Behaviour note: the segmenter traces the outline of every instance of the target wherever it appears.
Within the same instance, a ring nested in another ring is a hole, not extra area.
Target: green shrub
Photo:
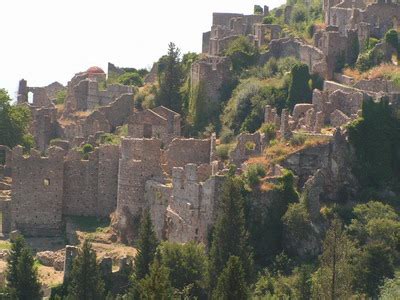
[[[276,22],[275,17],[271,15],[269,15],[263,18],[263,24],[272,24]]]
[[[307,27],[307,33],[309,38],[312,38],[315,32],[315,26],[312,22],[312,24],[309,24]]]
[[[234,136],[234,134],[232,130],[226,127],[223,127],[221,131],[220,137],[220,141],[225,144],[228,143],[229,143],[233,140]]]
[[[386,43],[387,43],[393,47],[398,53],[399,50],[399,45],[398,34],[396,30],[392,29],[390,29],[385,35],[385,39]]]
[[[254,5],[254,14],[263,14],[263,8],[259,5]]]
[[[67,96],[67,91],[68,90],[64,89],[59,91],[56,93],[56,98],[54,102],[56,105],[63,104],[64,104],[66,96]]]
[[[276,128],[275,124],[269,123],[264,123],[260,128],[260,132],[264,134],[267,140],[270,141],[274,140],[276,137]]]
[[[256,187],[260,182],[260,178],[265,177],[266,174],[264,166],[263,166],[259,164],[251,164],[247,169],[244,175],[244,176],[249,187],[252,188]]]
[[[307,19],[307,10],[304,6],[296,5],[293,9],[291,19],[292,23],[298,23],[305,22]]]
[[[293,135],[290,140],[290,144],[293,146],[300,146],[304,144],[307,138],[307,136],[303,134],[297,133]]]
[[[117,78],[117,82],[124,85],[131,85],[139,87],[143,86],[143,79],[138,72],[127,72],[121,75]]]
[[[216,147],[216,152],[218,156],[221,160],[227,160],[229,158],[230,146],[231,145],[225,144],[221,144]]]
[[[255,148],[256,144],[253,142],[249,142],[251,141],[247,142],[246,142],[245,146],[246,150],[251,151],[253,151]]]
[[[258,55],[257,49],[253,43],[245,36],[241,36],[230,42],[224,54],[230,58],[232,63],[232,68],[234,72],[239,73],[243,70],[247,68],[255,63]]]
[[[82,146],[81,151],[83,155],[83,159],[87,160],[88,158],[89,160],[89,153],[93,152],[94,148],[93,145],[89,144],[86,144]]]

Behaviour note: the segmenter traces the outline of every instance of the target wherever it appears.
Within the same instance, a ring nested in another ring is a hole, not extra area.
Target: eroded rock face
[[[65,252],[66,251],[42,251],[44,252],[39,252],[36,254],[36,258],[40,261],[39,262],[45,266],[53,267],[56,271],[62,271],[64,270]]]

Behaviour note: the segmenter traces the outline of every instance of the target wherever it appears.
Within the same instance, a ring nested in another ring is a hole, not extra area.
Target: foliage
[[[348,228],[349,233],[354,237],[363,245],[369,242],[381,242],[390,247],[395,251],[400,243],[400,218],[394,209],[394,208],[389,205],[376,201],[371,201],[365,204],[358,204],[353,208],[354,218]]]
[[[263,19],[262,23],[265,24],[274,24],[276,21],[274,16],[270,15],[266,16]]]
[[[83,158],[86,160],[90,159],[89,158],[89,153],[93,152],[94,150],[94,149],[93,145],[87,143],[82,146],[80,150],[83,155]]]
[[[17,145],[24,144],[30,148],[32,145],[32,139],[26,137],[29,123],[31,119],[31,115],[30,111],[28,107],[22,105],[14,106],[11,105],[11,100],[9,96],[5,90],[1,89],[0,90],[0,145],[4,145],[12,148]]]
[[[289,206],[286,212],[282,218],[282,220],[285,226],[285,230],[289,233],[290,236],[295,237],[299,239],[306,239],[308,235],[311,231],[311,223],[310,216],[304,203],[293,203],[289,205]]]
[[[380,290],[380,295],[379,299],[384,300],[389,300],[396,299],[400,293],[400,273],[397,273],[394,279],[386,279],[383,285]]]
[[[341,222],[335,218],[332,222],[330,227],[326,234],[323,244],[323,251],[320,257],[320,267],[313,275],[313,294],[316,299],[320,298],[333,299],[347,299],[352,293],[352,283],[353,273],[352,264],[357,254],[357,250],[354,244],[343,230]]]
[[[294,177],[293,173],[289,171],[285,171],[283,176],[278,179],[278,184],[273,189],[273,196],[269,198],[270,203],[267,208],[265,206],[253,205],[250,206],[248,216],[247,215],[250,238],[250,243],[254,250],[254,257],[257,267],[264,267],[272,263],[272,262],[277,255],[282,252],[283,248],[282,242],[283,238],[283,225],[282,218],[286,212],[290,203],[298,202],[298,194],[294,186]],[[248,196],[248,202],[254,202],[253,197],[261,197],[257,190]]]
[[[392,29],[390,29],[387,33],[386,31],[385,38],[384,36],[386,43],[387,43],[393,47],[398,53],[400,48],[398,37],[398,34],[396,30]]]
[[[231,149],[231,146],[228,144],[221,144],[216,147],[216,152],[218,156],[221,160],[227,160],[229,157],[229,153]]]
[[[245,271],[246,282],[249,283],[251,280],[253,261],[252,256],[252,249],[249,247],[247,233],[245,229],[244,200],[241,195],[242,183],[239,178],[227,177],[223,187],[220,206],[214,228],[210,252],[210,269],[209,273],[211,290],[215,287],[214,278],[218,278],[225,266],[231,255],[240,257]]]
[[[56,93],[56,98],[54,102],[57,106],[58,105],[64,104],[67,94],[67,89],[63,89],[61,90]]]
[[[309,70],[307,65],[301,63],[293,66],[291,73],[291,78],[288,95],[287,102],[287,106],[292,110],[297,103],[304,103],[304,102],[308,103],[312,99],[312,95],[311,90],[308,83],[310,78]]]
[[[363,186],[377,188],[383,186],[399,176],[400,164],[400,158],[398,154],[400,149],[400,121],[393,116],[387,100],[383,98],[379,103],[375,103],[371,98],[367,101],[364,101],[362,117],[351,123],[348,128],[349,132],[349,139],[351,143],[355,148],[356,157],[356,161],[354,165],[354,172]]]
[[[386,278],[393,278],[394,274],[394,264],[392,252],[390,247],[380,242],[373,242],[365,246],[355,265],[355,272],[354,283],[356,290],[367,295],[373,299],[377,298],[379,294],[379,287],[382,286]]]
[[[157,105],[162,105],[173,110],[177,112],[181,112],[182,108],[182,101],[180,91],[181,86],[183,82],[183,74],[180,63],[180,50],[176,47],[174,43],[169,44],[168,54],[160,59],[159,66],[159,72],[158,76],[159,82],[159,90],[155,101]]]
[[[299,146],[303,145],[306,141],[307,140],[307,136],[303,134],[299,133],[295,133],[290,139],[290,141],[289,141],[292,146]]]
[[[254,5],[254,14],[263,14],[263,8],[259,5]]]
[[[254,188],[259,185],[260,181],[260,178],[265,177],[266,173],[264,166],[259,164],[252,164],[250,165],[249,165],[245,173],[244,172],[244,177],[247,184],[251,189]]]
[[[41,288],[38,279],[37,269],[34,265],[34,261],[30,251],[24,239],[21,235],[17,235],[14,239],[11,240],[11,245],[7,262],[6,276],[7,282],[7,289],[10,296],[14,295],[19,299],[25,300],[36,299],[41,299]]]
[[[228,47],[225,51],[224,54],[230,58],[232,63],[232,68],[234,72],[239,73],[243,70],[249,67],[255,63],[258,56],[258,51],[254,44],[250,42],[248,38],[244,36],[240,36],[235,39],[229,43]]]
[[[137,72],[125,72],[117,78],[117,82],[123,85],[131,85],[139,87],[143,86],[143,79],[141,75]]]
[[[222,270],[221,274],[218,278],[217,286],[213,298],[217,299],[226,300],[236,299],[237,300],[244,300],[249,299],[249,293],[242,262],[239,257],[235,256],[230,256],[225,268]]]
[[[81,249],[79,249],[77,257],[74,259],[72,269],[69,278],[71,279],[67,282],[68,288],[68,294],[75,299],[104,299],[105,296],[104,283],[102,279],[99,267],[96,260],[96,254],[89,241],[85,240]]]
[[[158,299],[162,300],[173,299],[173,290],[171,285],[169,272],[168,268],[164,266],[161,262],[160,254],[156,253],[154,260],[151,264],[149,274],[144,278],[139,281],[139,289],[140,299],[149,300]]]
[[[374,51],[374,49],[370,50],[360,54],[356,62],[355,67],[361,72],[365,72],[374,67],[382,63],[384,59],[384,55],[381,50]]]
[[[132,278],[133,284],[133,288],[132,293],[136,295],[137,293],[137,283],[148,275],[150,271],[150,266],[153,262],[156,251],[158,245],[158,241],[152,224],[151,217],[149,210],[146,210],[143,215],[141,219],[138,237],[136,247],[137,253],[134,259],[134,268]]]
[[[285,105],[285,100],[287,96],[286,88],[281,86],[274,86],[266,85],[262,82],[254,78],[252,79],[246,79],[241,81],[234,91],[232,97],[228,102],[221,117],[224,128],[231,129],[235,135],[242,131],[255,132],[261,125],[264,119],[264,111],[265,105],[269,105],[277,107],[279,112]]]
[[[264,134],[267,141],[271,141],[275,139],[276,137],[276,128],[275,124],[271,123],[264,123],[260,128],[260,132]]]
[[[205,249],[203,245],[192,242],[185,244],[180,244],[168,242],[165,242],[161,244],[159,248],[162,265],[166,267],[169,271],[170,279],[172,287],[180,293],[182,293],[187,290],[186,295],[192,298],[200,298],[205,295],[206,288],[207,260]]]

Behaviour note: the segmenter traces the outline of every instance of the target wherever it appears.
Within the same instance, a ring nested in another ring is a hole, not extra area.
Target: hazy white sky
[[[212,18],[212,12],[225,12],[252,13],[254,4],[268,5],[270,9],[283,4],[285,0],[269,0],[265,3],[245,0],[115,0],[0,0],[0,88],[6,88],[14,99],[19,80],[23,78],[28,80],[28,86],[44,86],[55,81],[65,84],[76,73],[94,65],[102,67],[106,71],[108,61],[118,66],[139,68],[148,67],[167,51],[167,45],[171,40],[184,52],[192,51],[201,52],[202,33],[210,29]]]

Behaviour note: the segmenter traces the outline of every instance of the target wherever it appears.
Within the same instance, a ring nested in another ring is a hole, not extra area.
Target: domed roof
[[[101,68],[96,66],[93,66],[89,68],[86,72],[89,74],[105,74],[105,73]]]

